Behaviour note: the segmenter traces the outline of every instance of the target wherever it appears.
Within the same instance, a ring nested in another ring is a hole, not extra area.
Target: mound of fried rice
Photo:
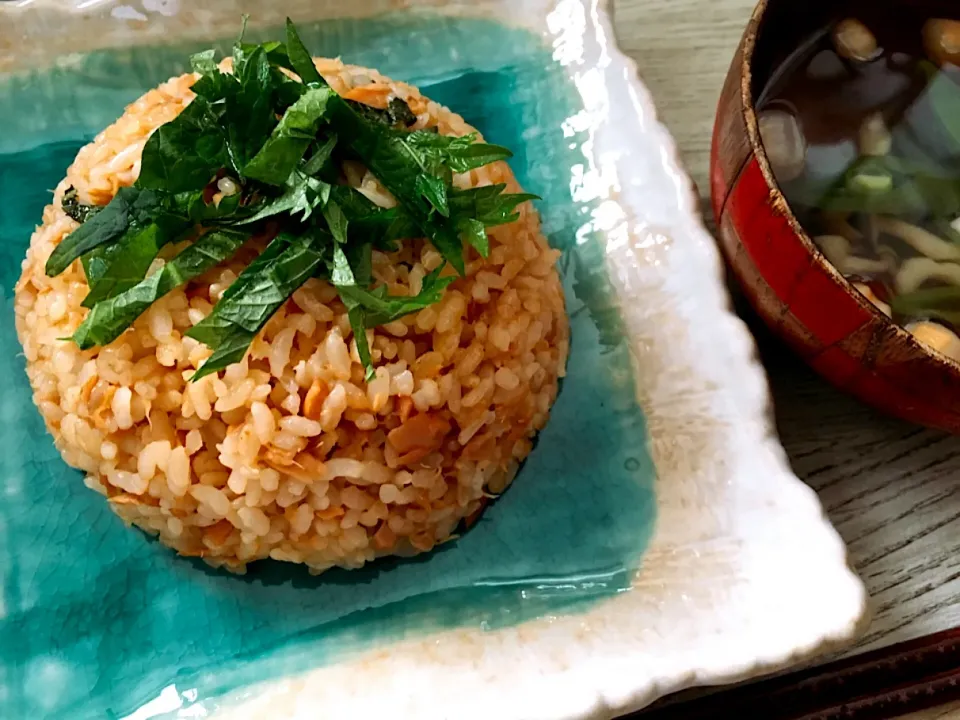
[[[74,185],[83,202],[104,204],[138,176],[142,148],[150,133],[189,104],[196,75],[188,74],[167,81],[129,106],[123,116],[80,151],[33,236],[16,290],[16,324],[35,401],[65,461],[87,473],[86,485],[102,494],[123,521],[139,526],[182,554],[242,572],[250,561],[265,558],[306,564],[315,573],[334,566],[356,568],[378,556],[424,552],[447,539],[509,485],[547,418],[564,371],[569,342],[563,292],[555,265],[559,253],[549,248],[530,202],[521,206],[519,222],[491,229],[489,258],[469,252],[466,276],[452,284],[440,303],[369,333],[377,377],[366,383],[344,306],[328,283],[311,279],[268,323],[243,362],[197,382],[187,381],[211,351],[183,334],[203,318],[258,250],[254,242],[231,261],[164,297],[111,345],[82,352],[67,340],[86,315],[81,303],[88,289],[79,261],[57,278],[46,277],[43,266],[56,245],[78,225],[60,209],[64,191]],[[318,59],[317,68],[339,94],[382,108],[394,95],[405,99],[418,117],[416,128],[437,127],[442,134],[463,135],[473,130],[460,116],[374,71]],[[423,240],[390,254],[374,253],[374,277],[395,293],[417,293],[423,276],[441,264],[440,254]],[[520,190],[507,164],[500,162],[454,178],[461,188],[505,182],[510,193]],[[396,202],[362,166],[343,167],[345,179],[379,205]]]

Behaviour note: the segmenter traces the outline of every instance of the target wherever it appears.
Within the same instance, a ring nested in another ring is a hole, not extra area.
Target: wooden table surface
[[[847,543],[852,561],[871,593],[874,620],[856,650],[880,647],[960,625],[960,440],[884,417],[828,386],[747,317],[756,334],[772,388],[779,432],[795,472],[817,491],[830,517]],[[657,101],[661,118],[676,140],[688,169],[704,196],[709,190],[707,179],[711,128],[720,88],[755,0],[613,0],[615,28],[621,47],[636,60],[640,74]],[[960,716],[959,706],[911,716],[911,720]]]

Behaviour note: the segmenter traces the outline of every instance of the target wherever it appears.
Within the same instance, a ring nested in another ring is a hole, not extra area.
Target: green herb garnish
[[[117,337],[154,302],[180,285],[200,275],[233,255],[247,240],[246,234],[228,230],[215,230],[199,238],[166,263],[161,269],[129,289],[95,305],[73,336],[74,341],[83,349],[107,344]]]
[[[817,181],[802,177],[783,184],[784,191],[792,204],[832,212],[856,212],[902,216],[922,216],[955,217],[960,211],[960,180],[940,168],[925,162],[890,155],[881,157],[865,156],[856,159],[846,170],[835,177]]]
[[[505,193],[503,184],[465,190],[454,187],[453,176],[512,156],[507,148],[478,142],[476,136],[447,137],[430,130],[409,130],[417,119],[403,99],[393,98],[383,110],[342,99],[322,78],[289,19],[284,42],[233,45],[233,73],[220,72],[213,49],[193,56],[190,64],[200,76],[192,88],[197,96],[179,116],[153,133],[144,147],[139,178],[133,187],[122,188],[106,207],[82,206],[73,187],[63,196],[62,209],[80,224],[53,252],[45,269],[53,277],[81,259],[90,290],[83,304],[91,310],[72,338],[83,349],[112,342],[159,298],[232,257],[252,237],[273,238],[224,293],[210,314],[186,334],[214,350],[193,378],[214,373],[243,358],[252,341],[280,306],[306,281],[315,276],[332,282],[345,306],[368,378],[374,374],[366,331],[438,302],[455,276],[445,265],[463,275],[465,244],[485,257],[489,250],[486,228],[517,220],[516,206],[537,196]],[[416,296],[393,296],[373,281],[371,257],[373,249],[395,250],[399,241],[428,238],[444,258],[445,264],[428,274]],[[339,166],[344,160],[360,161],[398,201],[396,208],[380,208],[354,189],[341,184]],[[283,70],[295,71],[301,81],[290,78]],[[169,250],[176,242],[180,251],[171,256]]]
[[[941,321],[955,326],[960,323],[960,288],[953,286],[924,288],[905,294],[894,296],[890,302],[893,312],[897,315],[910,318],[918,317]]]

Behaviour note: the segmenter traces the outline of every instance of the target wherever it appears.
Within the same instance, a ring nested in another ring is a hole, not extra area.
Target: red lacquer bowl
[[[831,20],[842,16],[842,4],[831,0],[762,0],[754,13],[735,56],[720,99],[713,139],[711,162],[711,185],[714,215],[720,231],[721,249],[746,296],[766,323],[818,372],[839,387],[884,411],[921,424],[960,434],[960,365],[920,343],[880,312],[829,264],[799,224],[776,184],[759,136],[754,101],[776,67],[800,41]],[[955,14],[954,0],[945,0],[942,12]],[[906,1],[874,0],[894,6]]]

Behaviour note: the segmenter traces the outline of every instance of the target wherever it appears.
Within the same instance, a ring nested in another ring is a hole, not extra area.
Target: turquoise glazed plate
[[[0,718],[411,718],[600,718],[627,712],[689,685],[731,681],[778,668],[853,638],[864,616],[865,595],[814,495],[790,473],[768,421],[766,388],[749,336],[728,308],[716,252],[697,215],[695,195],[632,64],[616,49],[603,2],[579,0],[213,2],[76,0],[0,4],[0,289],[0,345],[6,388],[0,407],[2,487],[0,506]],[[185,70],[188,53],[216,44],[227,48],[245,11],[251,35],[274,37],[286,14],[295,18],[310,49],[411,83],[479,128],[487,140],[517,149],[511,164],[523,188],[540,195],[545,233],[560,251],[572,331],[568,376],[538,445],[509,491],[463,537],[420,559],[378,562],[360,571],[310,575],[301,568],[266,560],[238,577],[177,556],[121,523],[59,456],[32,403],[13,323],[12,290],[32,231],[75,153],[144,91]]]

